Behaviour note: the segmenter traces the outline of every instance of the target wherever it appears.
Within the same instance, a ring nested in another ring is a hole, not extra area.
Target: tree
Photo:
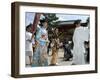
[[[57,27],[59,21],[58,20],[59,18],[55,15],[57,14],[52,13],[54,14],[49,13],[45,13],[44,15],[48,21],[48,28],[52,28]]]
[[[44,15],[48,22],[48,35],[49,39],[51,39],[53,35],[53,33],[52,28],[56,28],[57,27],[59,22],[58,20],[59,18],[55,15],[57,14],[52,13],[54,14],[49,13],[45,13],[42,15]]]

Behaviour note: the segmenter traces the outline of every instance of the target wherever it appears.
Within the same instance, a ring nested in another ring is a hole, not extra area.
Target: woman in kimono
[[[53,39],[51,44],[52,50],[52,56],[50,65],[58,65],[58,62],[57,64],[58,61],[57,62],[58,57],[59,44],[59,40],[58,29],[56,28],[53,33]],[[55,33],[54,34],[54,32],[55,32]]]
[[[47,22],[44,18],[43,20],[40,20],[40,24],[37,31],[36,36],[36,42],[37,46],[36,44],[36,50],[34,54],[33,61],[34,62],[33,66],[48,66],[48,61],[47,48],[47,43],[49,42],[48,39],[48,34],[46,28],[47,30]]]
[[[73,39],[74,46],[73,49],[73,64],[72,62],[73,66],[75,64],[80,64],[78,65],[83,64],[85,64],[85,60],[84,53],[85,53],[84,42],[88,40],[88,35],[87,37],[88,33],[87,35],[86,32],[84,28],[85,27],[82,27],[80,23],[82,21],[80,20],[76,20],[78,21],[74,21],[76,22],[74,23],[76,27],[74,32]]]

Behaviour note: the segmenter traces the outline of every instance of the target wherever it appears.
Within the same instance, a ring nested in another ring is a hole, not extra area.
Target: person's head
[[[86,20],[87,26],[89,29],[90,27],[90,18],[88,16],[87,22]]]
[[[55,33],[58,33],[58,28],[55,28]]]
[[[41,21],[40,19],[40,26],[43,27],[47,28],[48,27],[48,23],[46,19],[42,19]]]
[[[90,21],[90,18],[88,17],[86,21],[87,25]]]
[[[30,22],[30,24],[26,26],[26,31],[31,32],[32,30],[32,24]]]
[[[81,20],[76,20],[74,23],[75,27],[80,27],[81,23]]]
[[[44,21],[43,25],[47,30],[48,25],[48,24],[49,23],[45,22]]]

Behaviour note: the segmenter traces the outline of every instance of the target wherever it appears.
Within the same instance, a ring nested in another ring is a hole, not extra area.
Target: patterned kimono
[[[59,35],[53,32],[53,37],[54,41],[52,42],[53,46],[52,47],[52,56],[50,65],[56,65],[57,63],[58,56],[59,44]]]
[[[36,37],[37,45],[36,50],[33,56],[33,66],[48,66],[48,62],[47,49],[48,36],[47,31],[44,27],[40,27],[37,32]]]

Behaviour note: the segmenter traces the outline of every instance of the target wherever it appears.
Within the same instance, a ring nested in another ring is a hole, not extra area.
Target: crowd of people
[[[49,40],[48,37],[48,30],[47,32],[48,23],[46,19],[42,19],[41,21],[40,19],[40,24],[38,25],[35,33],[32,33],[32,24],[30,24],[27,26],[26,27],[26,43],[25,41],[26,45],[25,49],[26,53],[25,51],[26,58],[28,57],[29,61],[29,63],[27,63],[27,60],[26,63],[26,65],[29,65],[33,67],[36,66],[46,66],[51,65],[49,66],[56,65],[57,65],[58,53],[59,55],[58,51],[60,46],[59,34],[58,34],[59,32],[57,28],[56,28],[51,32],[53,32],[53,36],[52,40]],[[62,45],[64,52],[64,61],[69,61],[71,57],[72,59],[72,65],[79,64],[85,64],[87,61],[89,64],[89,33],[87,33],[85,29],[81,26],[81,22],[82,21],[78,20],[76,21],[75,21],[74,25],[76,26],[73,36],[72,43],[73,41],[73,47],[71,42],[70,44],[70,41],[66,40],[67,38],[64,40]],[[48,57],[49,49],[50,47],[52,51],[50,65],[48,62]],[[84,54],[88,55],[87,56],[85,60]],[[28,59],[26,59],[24,59],[26,60]]]
[[[44,20],[40,20],[40,24],[38,26],[36,30],[36,33],[34,34],[32,34],[32,24],[28,25],[26,28],[26,57],[29,57],[29,62],[31,66],[48,66],[49,64],[48,63],[48,56],[47,52],[49,43],[50,43],[48,39],[48,35],[47,28],[48,24],[47,26],[47,22],[44,18]],[[52,42],[50,46],[52,46],[52,55],[51,64],[50,65],[56,65],[57,61],[58,47],[59,39],[57,37],[58,33],[57,35],[58,30],[56,29],[54,30],[56,31],[54,39],[53,38]],[[28,65],[28,64],[26,62],[26,65]]]

